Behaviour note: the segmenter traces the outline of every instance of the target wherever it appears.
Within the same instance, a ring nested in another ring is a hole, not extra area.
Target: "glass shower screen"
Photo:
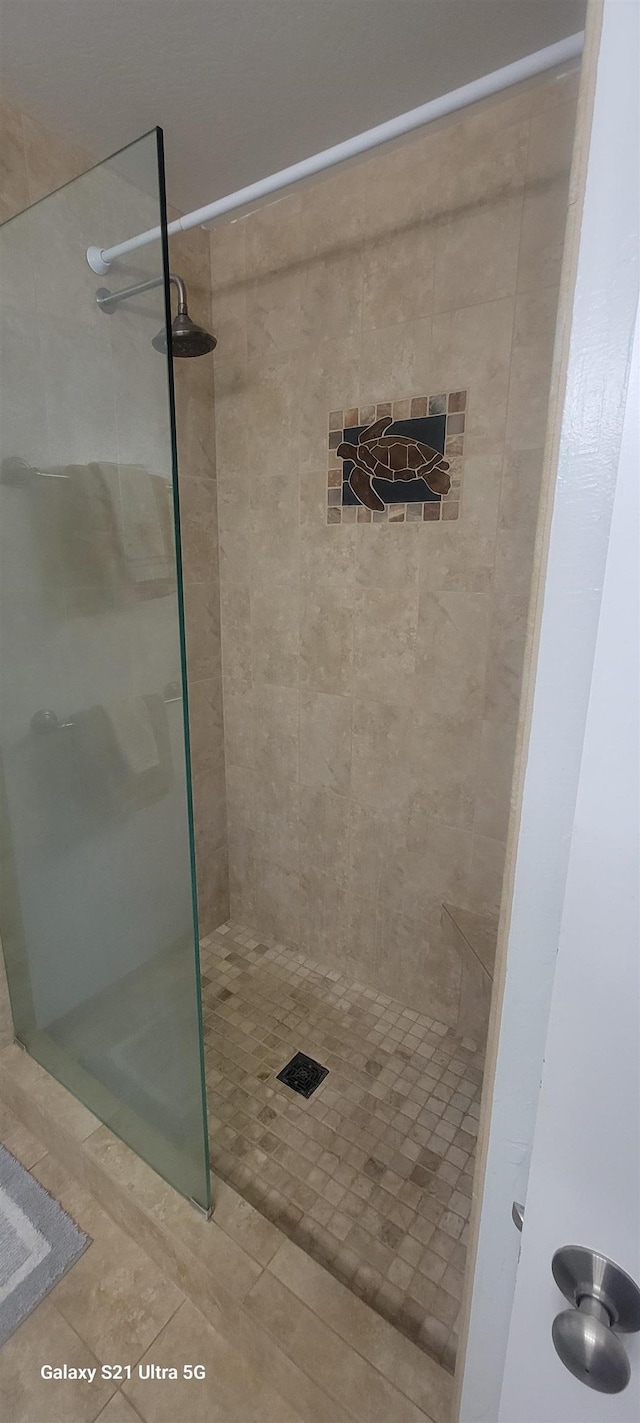
[[[194,875],[171,361],[150,344],[168,317],[168,272],[161,132],[156,130],[4,224],[1,229],[0,634],[2,936],[16,1035],[29,1052],[185,1196],[207,1210],[210,1202]],[[161,223],[164,237],[115,266],[107,279],[94,277],[85,259],[88,244],[109,245]],[[160,284],[107,314],[95,301],[101,284],[116,290],[155,278]]]

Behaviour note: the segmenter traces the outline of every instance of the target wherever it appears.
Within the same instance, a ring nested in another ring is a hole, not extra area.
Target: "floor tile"
[[[462,1129],[463,1119],[476,1125],[483,1063],[474,1043],[462,1040],[447,1026],[268,940],[262,941],[231,922],[202,941],[203,999],[212,1165],[216,1173],[269,1220],[424,1349],[442,1361],[447,1345],[450,1368],[458,1310],[443,1340],[441,1328],[429,1332],[421,1326],[437,1313],[419,1269],[434,1231],[458,1243],[470,1208],[475,1134]],[[328,1075],[308,1100],[277,1080],[277,1074],[299,1050],[329,1069]],[[442,1313],[450,1315],[452,1298],[459,1303],[457,1290],[447,1291]]]
[[[276,1252],[281,1243],[280,1232],[245,1200],[223,1182],[213,1182],[214,1210],[216,1224],[229,1235],[250,1255],[262,1265],[266,1265]]]
[[[56,1306],[101,1361],[107,1363],[123,1361],[135,1364],[185,1298],[139,1247],[113,1224],[109,1224],[98,1239],[94,1240],[75,1267],[64,1276],[56,1290]]]
[[[122,1393],[118,1391],[100,1414],[96,1423],[140,1423],[141,1416],[126,1399]]]
[[[325,1386],[328,1392],[360,1423],[424,1423],[425,1414],[363,1358],[352,1349],[331,1329],[309,1310],[267,1269],[247,1298],[247,1309],[253,1309],[257,1321],[277,1340],[285,1340],[290,1357]]]
[[[115,1390],[115,1384],[99,1379],[100,1362],[60,1313],[50,1299],[45,1299],[3,1346],[0,1356],[1,1391],[3,1406],[3,1416],[15,1423],[93,1423]],[[70,1367],[81,1368],[93,1367],[99,1370],[94,1380],[48,1380],[41,1377],[41,1366],[49,1363],[55,1366],[65,1363]]]
[[[452,1381],[439,1366],[403,1337],[383,1319],[371,1313],[364,1303],[291,1242],[287,1240],[270,1263],[269,1270],[294,1294],[338,1334],[347,1343],[371,1363],[437,1423],[448,1423],[451,1415]]]
[[[123,1393],[135,1406],[146,1423],[176,1423],[177,1418],[189,1423],[302,1423],[300,1416],[270,1385],[263,1373],[255,1368],[245,1355],[237,1352],[213,1329],[195,1307],[187,1300],[181,1307],[142,1359],[135,1377],[123,1385]],[[144,1379],[136,1375],[151,1365],[177,1368],[178,1379]],[[206,1378],[185,1381],[182,1375],[186,1365],[204,1365]]]
[[[46,1153],[46,1148],[38,1140],[19,1120],[10,1108],[0,1103],[0,1140],[7,1150],[29,1171]]]

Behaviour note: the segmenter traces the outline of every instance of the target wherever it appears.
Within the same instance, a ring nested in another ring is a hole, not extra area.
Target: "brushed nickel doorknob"
[[[553,1344],[561,1360],[574,1376],[595,1390],[606,1393],[617,1393],[625,1389],[630,1379],[630,1366],[626,1351],[619,1337],[620,1332],[640,1331],[640,1289],[627,1273],[605,1256],[583,1247],[565,1246],[554,1253],[551,1270],[558,1287],[573,1307],[558,1314],[552,1325]]]

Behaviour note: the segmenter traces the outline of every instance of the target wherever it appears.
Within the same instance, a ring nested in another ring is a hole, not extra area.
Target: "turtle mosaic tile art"
[[[327,520],[329,524],[361,522],[393,523],[458,519],[461,490],[467,391],[461,390],[332,411],[329,416]]]

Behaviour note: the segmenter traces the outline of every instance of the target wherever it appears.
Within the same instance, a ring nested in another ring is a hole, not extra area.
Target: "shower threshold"
[[[205,1051],[213,1171],[362,1299],[450,1371],[454,1368],[466,1251],[483,1061],[473,1041],[458,1037],[451,1028],[270,940],[229,922],[204,939],[201,947]],[[329,1070],[308,1099],[277,1077],[298,1052]]]

